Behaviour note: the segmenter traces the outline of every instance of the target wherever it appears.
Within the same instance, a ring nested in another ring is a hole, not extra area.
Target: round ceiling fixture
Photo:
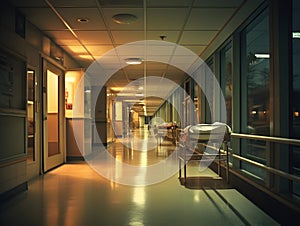
[[[77,22],[81,23],[85,23],[89,22],[89,18],[77,18]]]
[[[132,57],[134,58],[126,58],[125,61],[127,64],[132,65],[137,65],[142,63],[143,61],[143,59],[141,58],[136,58]]]
[[[137,16],[136,16],[132,14],[117,14],[112,17],[112,18],[115,23],[120,24],[130,24],[136,21],[137,20]]]

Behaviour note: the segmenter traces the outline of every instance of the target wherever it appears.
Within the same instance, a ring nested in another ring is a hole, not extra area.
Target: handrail
[[[230,152],[229,156],[230,155],[232,157],[240,160],[251,164],[264,169],[279,176],[283,177],[296,182],[300,183],[300,177],[277,169],[269,166],[267,166],[261,163],[255,161]],[[202,145],[210,148],[214,148],[215,150],[219,150],[218,149],[212,146],[210,146],[206,144],[200,144]],[[226,150],[220,149],[221,152],[226,152]],[[251,135],[249,135],[253,137],[255,136]],[[262,137],[261,135],[260,137]]]
[[[243,134],[235,133],[231,133],[231,137],[242,138],[250,139],[255,140],[260,140],[272,142],[277,143],[288,144],[293,145],[300,146],[300,140],[298,139],[294,139],[278,137],[265,136],[257,135]]]
[[[290,174],[280,170],[273,168],[257,162],[246,158],[232,153],[230,155],[234,158],[241,160],[254,165],[264,169],[275,174],[283,177],[293,181],[300,182],[300,177],[295,175]]]
[[[300,183],[300,177],[283,171],[263,164],[246,158],[236,154],[229,152],[230,153],[229,155],[234,158],[251,164],[264,169],[267,171],[287,179]],[[300,139],[293,139],[278,137],[265,136],[257,135],[243,134],[235,133],[231,133],[231,137],[240,138],[242,138],[254,140],[260,140],[270,142],[285,144],[300,146]],[[207,146],[211,148],[216,148],[210,146],[206,144],[202,144],[202,145]],[[223,152],[227,152],[221,148],[220,151]]]

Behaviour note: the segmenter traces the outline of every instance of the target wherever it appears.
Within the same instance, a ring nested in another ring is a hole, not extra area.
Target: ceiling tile
[[[86,48],[92,53],[95,58],[99,58],[101,56],[105,55],[106,53],[114,48],[112,45],[86,45]]]
[[[78,37],[84,45],[91,45],[95,44],[102,45],[112,45],[111,39],[106,31],[75,31]]]
[[[154,62],[149,61],[145,62],[147,63],[146,68],[147,66],[147,70],[159,70],[163,71],[166,70],[168,65],[163,63],[158,62]]]
[[[139,43],[132,42],[134,43],[130,43],[123,45],[117,46],[116,51],[117,51],[119,56],[122,56],[122,60],[123,59],[130,57],[135,57],[144,58],[144,55],[145,49],[144,45],[138,42]]]
[[[72,29],[77,30],[77,29],[84,30],[105,30],[106,28],[102,18],[98,9],[96,8],[56,8],[57,10],[62,16],[70,26]],[[81,23],[76,20],[79,18],[87,18],[90,20],[87,22]]]
[[[179,70],[186,71],[186,72],[190,70],[192,65],[200,58],[196,55],[189,55],[191,56],[184,55],[180,56],[176,55],[178,56],[174,56],[171,61],[170,64],[179,69]]]
[[[178,30],[182,28],[186,19],[188,13],[188,9],[186,8],[149,8],[147,11],[147,30]]]
[[[219,8],[198,8],[196,9],[192,9],[190,16],[187,23],[185,27],[186,30],[220,30],[227,21],[228,21],[232,14],[235,10],[234,8],[225,8],[227,9]]]
[[[170,8],[177,7],[187,7],[191,5],[192,4],[192,0],[160,0],[148,0],[147,3],[147,7],[172,7]]]
[[[168,63],[170,60],[172,56],[168,55],[151,55],[147,57],[147,61],[150,61],[164,63]]]
[[[67,28],[43,0],[10,0],[10,3],[14,4],[20,8],[30,22],[46,33],[53,41],[59,45],[83,67],[87,67],[95,60],[103,66],[103,70],[112,74],[111,78],[106,84],[111,87],[123,87],[134,81],[128,79],[143,78],[145,65],[147,76],[162,76],[166,79],[180,84],[187,75],[182,71],[187,69],[195,58],[202,53],[210,42],[244,0],[146,0],[147,10],[147,24],[144,28],[144,13],[143,0],[49,0],[50,2],[75,32],[80,42],[69,32]],[[121,25],[113,22],[112,16],[119,13],[129,13],[137,16],[137,21],[127,25]],[[147,84],[148,91],[156,95],[169,95],[168,92],[175,87],[169,88],[163,83]],[[147,62],[137,66],[128,66],[123,60],[128,57],[144,57]],[[158,40],[160,45],[151,45],[146,48],[143,42],[131,43],[137,41],[146,40]],[[89,18],[89,23],[78,23],[76,18]],[[160,104],[147,98],[148,106],[152,103],[156,106]],[[161,40],[160,35],[166,35],[165,41]],[[175,50],[174,43],[179,44]],[[93,56],[89,56],[89,51]]]
[[[50,0],[51,4],[55,7],[97,7],[96,1],[94,0],[75,0],[77,1],[71,0]]]
[[[217,33],[219,31],[184,31],[181,39],[180,42],[181,45],[207,45],[214,37]]]
[[[112,31],[113,39],[114,37],[114,42],[118,45],[126,44],[131,42],[142,41],[140,40],[145,40],[144,37],[144,32],[142,31]]]
[[[198,55],[200,55],[207,46],[205,45],[184,45],[185,48],[187,48],[193,52]]]
[[[225,0],[227,1],[221,0],[208,0],[210,1],[204,0],[195,0],[194,5],[196,7],[238,7],[245,1],[243,0]]]
[[[147,39],[150,40],[162,40],[160,36],[165,36],[165,41],[176,43],[178,40],[180,33],[180,31],[172,31],[166,30],[164,31],[147,31]]]
[[[97,58],[97,60],[101,66],[112,65],[118,65],[120,64],[120,60],[118,56],[116,55],[109,54],[112,52],[110,51],[111,52],[107,52],[107,54],[103,55],[99,58]],[[122,65],[122,62],[121,63]]]
[[[80,45],[80,42],[72,35],[70,31],[66,30],[67,31],[55,31],[51,30],[49,31],[45,31],[46,34],[51,38],[59,45],[65,46],[68,45]]]
[[[162,41],[158,41],[153,44],[152,43],[147,46],[147,56],[148,54],[149,58],[152,58],[152,56],[172,56],[175,48],[177,46],[173,43]]]
[[[138,0],[99,0],[101,7],[106,7],[111,8],[118,7],[116,8],[123,7],[125,8],[130,7],[143,7],[143,2],[142,0],[136,1]]]
[[[114,74],[110,77],[111,78],[106,81],[107,85],[115,87],[122,87],[127,85],[129,81],[128,80],[126,76],[123,71],[124,70],[120,70]]]
[[[135,80],[143,77],[143,70],[134,70],[126,69],[127,77],[128,75],[129,80]]]

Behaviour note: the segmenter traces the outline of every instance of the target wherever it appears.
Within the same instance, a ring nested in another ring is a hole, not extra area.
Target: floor
[[[210,169],[200,170],[199,163],[191,161],[188,166],[188,175],[187,186],[184,186],[178,178],[178,174],[173,175],[161,182],[143,186],[136,186],[120,184],[101,176],[85,161],[65,164],[29,182],[29,189],[0,205],[0,225],[41,226],[45,225],[92,226],[96,225],[111,226],[140,226],[144,225],[163,226],[170,225],[174,226],[211,225],[278,225],[274,220],[228,184]],[[109,146],[108,150],[114,157],[130,164],[144,166],[162,161],[172,154],[174,147],[170,141],[157,142],[158,147],[151,146],[148,151],[138,151],[134,150],[144,146],[136,146],[124,147],[124,142],[119,141]],[[147,130],[139,130],[134,133],[134,137],[140,137],[139,142],[143,140],[149,143],[149,137],[152,139]],[[145,162],[145,153],[148,157]]]

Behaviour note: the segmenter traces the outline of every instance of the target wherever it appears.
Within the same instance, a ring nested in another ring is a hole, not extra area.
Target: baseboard
[[[82,156],[67,156],[66,159],[67,162],[78,161],[84,161],[84,157]]]
[[[20,193],[28,190],[28,183],[27,181],[23,183],[5,192],[1,194],[0,195],[0,202],[2,202],[11,198],[16,195]]]

